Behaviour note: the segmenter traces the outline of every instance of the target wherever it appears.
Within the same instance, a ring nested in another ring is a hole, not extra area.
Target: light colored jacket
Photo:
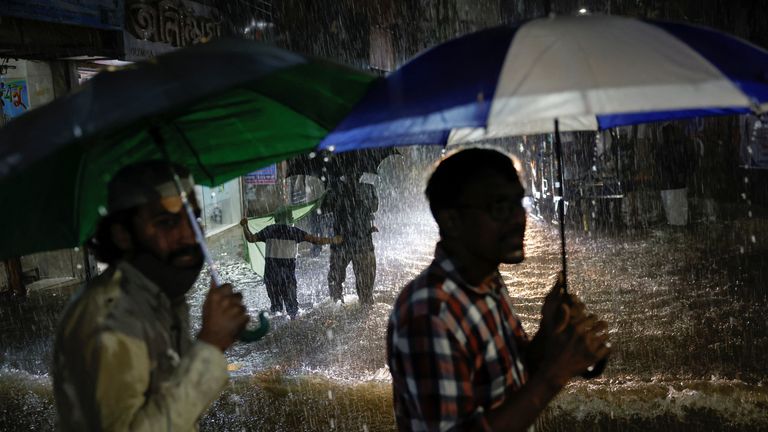
[[[191,340],[189,332],[189,308],[184,297],[173,303],[159,288],[126,262],[121,262],[109,269],[76,295],[65,311],[56,335],[53,364],[53,381],[61,431],[195,431],[201,415],[218,396],[228,380],[226,359],[219,349],[204,342]]]

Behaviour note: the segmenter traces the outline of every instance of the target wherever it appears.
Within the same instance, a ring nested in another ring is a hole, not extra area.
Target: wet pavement
[[[768,389],[766,385],[768,358],[768,326],[765,321],[768,226],[765,220],[745,219],[680,227],[663,226],[636,232],[569,233],[570,288],[610,323],[614,350],[604,376],[591,381],[576,380],[567,386],[540,420],[538,430],[768,430]],[[273,317],[270,335],[255,344],[238,344],[227,353],[234,380],[202,421],[201,430],[319,431],[332,430],[393,430],[389,374],[385,367],[385,328],[390,308],[400,288],[429,264],[438,232],[424,204],[415,200],[407,212],[391,210],[377,214],[377,272],[374,307],[368,312],[357,305],[351,266],[345,284],[345,305],[333,304],[327,299],[327,247],[315,258],[302,246],[297,266],[300,318],[292,321],[283,316]],[[0,366],[0,430],[50,430],[55,421],[48,373],[50,335],[64,294],[31,295],[29,302],[12,314],[5,305],[0,320],[5,326],[12,321],[18,330],[3,333]],[[559,247],[556,227],[531,219],[526,234],[526,262],[501,268],[527,332],[534,334],[541,304],[559,265]],[[248,308],[254,314],[269,307],[263,283],[246,264],[229,255],[220,262],[221,276],[243,291]],[[200,306],[208,284],[202,278],[190,294],[194,324],[199,326]]]
[[[766,273],[765,242],[752,241],[752,236],[766,236],[768,226],[761,220],[740,220],[687,227],[660,226],[643,232],[569,233],[570,286],[593,310],[610,322],[614,351],[604,376],[591,381],[575,380],[562,392],[539,422],[540,430],[756,430],[768,428],[768,389],[765,384],[768,355],[768,326],[761,318],[766,304],[765,277]],[[237,346],[230,355],[235,375],[263,387],[265,381],[295,398],[294,404],[284,401],[274,407],[285,418],[301,417],[308,421],[315,408],[322,410],[322,403],[334,401],[330,416],[339,430],[392,430],[388,372],[384,355],[386,319],[399,289],[430,263],[437,235],[436,228],[425,208],[385,219],[376,242],[379,270],[373,311],[366,312],[357,307],[352,276],[345,282],[346,305],[331,305],[326,292],[327,250],[319,257],[299,259],[299,301],[306,309],[296,322],[277,318],[273,332],[262,342],[253,346]],[[541,305],[560,264],[557,227],[531,219],[526,235],[527,259],[523,264],[504,266],[501,270],[528,333],[535,333]],[[226,270],[247,280],[249,269],[234,263]],[[385,407],[384,425],[366,420]],[[372,400],[353,392],[363,388],[369,396],[374,388],[381,396]],[[298,421],[290,426],[302,430],[324,430]],[[272,406],[276,399],[262,395],[253,402]],[[262,294],[261,300],[247,300],[254,307],[267,308]],[[308,388],[314,388],[319,395],[307,401]],[[333,398],[335,392],[349,392],[344,398]],[[250,424],[235,421],[232,429]]]

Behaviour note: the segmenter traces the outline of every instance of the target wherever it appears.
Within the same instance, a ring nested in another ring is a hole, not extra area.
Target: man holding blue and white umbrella
[[[393,380],[393,395],[397,424],[400,431],[526,430],[568,381],[609,355],[607,323],[586,312],[582,302],[562,291],[562,282],[556,283],[544,302],[539,330],[533,339],[529,339],[512,309],[512,304],[499,271],[499,265],[520,263],[524,258],[523,243],[527,215],[521,203],[525,193],[511,159],[505,154],[489,149],[469,149],[449,156],[440,163],[429,180],[426,193],[441,236],[431,265],[403,289],[394,306],[387,332],[388,362]]]

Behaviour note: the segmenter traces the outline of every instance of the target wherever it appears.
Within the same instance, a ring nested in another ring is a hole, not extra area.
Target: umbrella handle
[[[561,248],[562,286],[563,301],[566,305],[571,306],[572,302],[567,289],[567,274],[566,245],[564,215],[564,181],[562,153],[562,146],[559,129],[559,121],[555,118],[554,123],[555,147],[558,169],[559,182],[558,189],[560,196],[558,208],[558,215],[560,232]],[[607,357],[586,369],[581,375],[584,379],[590,379],[595,378],[601,375],[607,365]]]

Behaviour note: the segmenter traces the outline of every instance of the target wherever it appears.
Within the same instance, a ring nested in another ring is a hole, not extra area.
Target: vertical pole
[[[558,214],[560,229],[561,251],[561,261],[563,277],[563,294],[568,295],[566,265],[567,265],[566,254],[565,224],[564,217],[564,174],[561,139],[559,129],[559,122],[556,118],[554,122],[555,143],[555,147],[558,170],[559,183],[558,188],[560,196],[560,204],[558,207]],[[607,364],[607,359],[604,358],[594,365],[588,367],[586,371],[581,374],[582,378],[589,379],[594,378],[602,374]],[[571,304],[570,297],[566,297],[566,303]]]
[[[165,146],[165,142],[158,128],[150,128],[150,134],[168,162],[170,168],[173,181],[179,194],[190,225],[194,233],[196,241],[199,246],[205,262],[208,266],[210,275],[213,282],[216,287],[221,287],[224,283],[218,271],[218,267],[212,256],[208,247],[201,227],[194,213],[194,209],[189,201],[187,193],[184,189],[178,174],[173,168],[172,162]],[[269,329],[269,321],[266,317],[265,313],[261,312],[258,317],[259,319],[259,326],[254,329],[245,329],[239,336],[240,340],[246,342],[254,342],[264,337]]]
[[[554,120],[555,150],[558,168],[558,185],[557,190],[560,196],[559,204],[557,209],[558,213],[558,219],[560,231],[561,249],[561,264],[563,276],[563,289],[564,293],[567,293],[567,275],[566,271],[567,267],[566,250],[565,225],[564,216],[564,183],[562,150],[562,146],[559,128],[559,122],[557,118]]]

